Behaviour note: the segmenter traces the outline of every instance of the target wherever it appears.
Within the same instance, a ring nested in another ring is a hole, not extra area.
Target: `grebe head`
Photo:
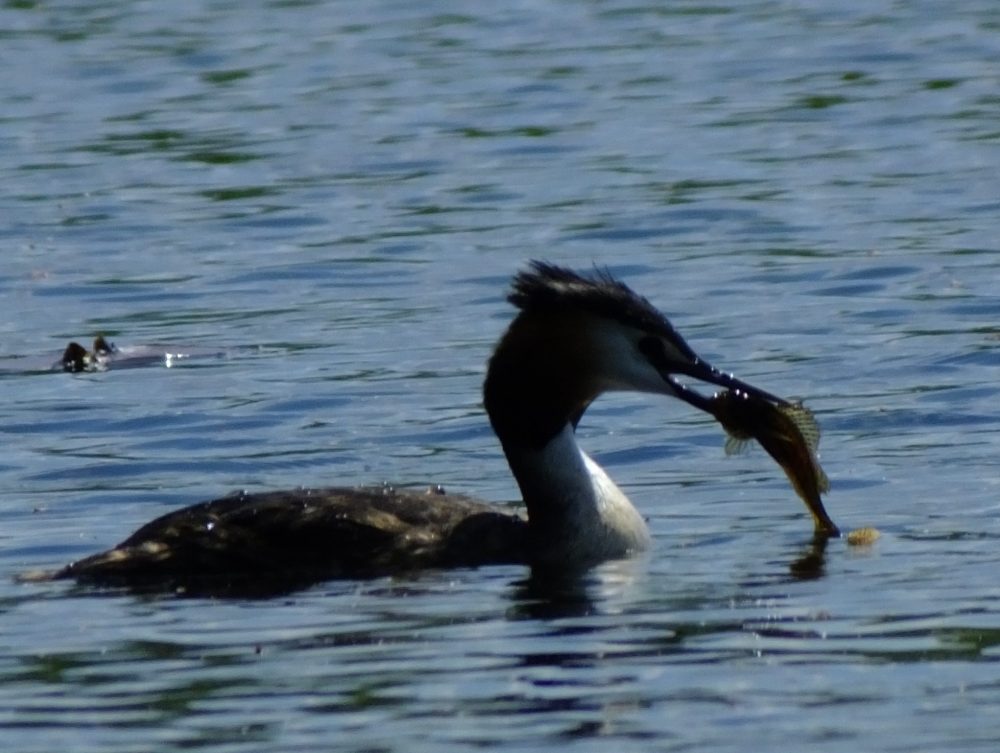
[[[589,404],[603,392],[627,390],[670,395],[710,413],[709,400],[677,380],[680,375],[778,402],[785,401],[718,370],[699,357],[654,305],[603,270],[588,276],[542,262],[535,262],[515,277],[508,300],[520,310],[495,350],[484,387],[486,407],[494,428],[506,448],[509,444],[540,448],[570,423],[575,427]]]
[[[712,367],[699,358],[656,307],[605,272],[597,271],[588,276],[536,261],[515,277],[509,299],[520,311],[496,346],[484,384],[485,408],[521,490],[534,540],[534,559],[540,563],[590,562],[621,556],[647,548],[651,538],[642,516],[603,470],[577,446],[574,429],[589,404],[603,392],[621,389],[674,396],[701,410],[712,413],[712,401],[682,384],[677,377],[690,377],[772,401],[776,398]]]

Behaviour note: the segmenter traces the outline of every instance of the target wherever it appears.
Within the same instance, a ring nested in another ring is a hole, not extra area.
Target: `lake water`
[[[182,1],[167,3],[9,0],[0,11],[0,385],[0,734],[8,751],[511,751],[996,751],[1000,733],[1000,22],[995,2],[521,2],[502,4]],[[58,565],[118,542],[140,523],[176,507],[239,489],[380,482],[436,484],[501,502],[518,494],[479,405],[484,363],[511,314],[504,288],[526,259],[539,257],[580,268],[604,264],[664,310],[701,355],[769,391],[806,398],[824,427],[823,461],[834,486],[825,503],[841,527],[878,526],[883,536],[873,547],[812,546],[806,511],[763,451],[726,458],[720,428],[677,401],[614,395],[597,402],[579,428],[582,441],[649,518],[655,547],[643,558],[605,565],[568,584],[539,583],[519,566],[427,573],[404,579],[330,582],[277,599],[218,601],[86,592],[67,584],[17,584],[17,572]],[[100,333],[122,344],[169,343],[217,354],[176,364],[77,376],[44,371],[68,342]]]

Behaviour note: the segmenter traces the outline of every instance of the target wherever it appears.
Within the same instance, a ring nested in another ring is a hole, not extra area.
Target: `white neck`
[[[597,463],[584,453],[577,444],[573,427],[569,423],[540,449],[505,447],[511,469],[520,486],[535,539],[535,552],[538,560],[557,562],[587,562],[621,557],[648,548],[651,539],[644,520],[629,500]]]

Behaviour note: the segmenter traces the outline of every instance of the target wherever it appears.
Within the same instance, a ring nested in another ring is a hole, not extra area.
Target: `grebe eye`
[[[637,344],[639,352],[653,364],[662,364],[666,359],[666,351],[663,341],[659,338],[651,336],[647,336],[640,339]]]

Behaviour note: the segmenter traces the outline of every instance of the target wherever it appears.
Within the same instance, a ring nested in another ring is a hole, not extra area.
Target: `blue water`
[[[0,370],[0,728],[7,751],[288,750],[441,751],[455,750],[994,751],[1000,738],[1000,251],[996,221],[1000,211],[1000,19],[992,2],[523,3],[492,5],[317,2],[28,2],[0,7]],[[226,601],[98,595],[63,584],[19,584],[16,573],[60,564],[117,542],[142,522],[178,506],[234,491],[339,483],[438,484],[500,502],[518,495],[479,405],[484,363],[511,313],[503,298],[510,275],[535,256],[580,268],[604,264],[663,309],[702,356],[775,393],[806,398],[823,426],[823,463],[834,484],[826,506],[841,527],[878,526],[883,536],[874,546],[812,548],[806,512],[764,452],[726,458],[720,428],[684,405],[646,396],[606,396],[589,411],[579,435],[649,519],[656,543],[648,556],[602,566],[572,584],[535,583],[523,568],[504,567],[322,585],[275,600]],[[68,341],[101,333],[122,344],[164,343],[215,354],[174,365],[78,375],[45,372]]]

